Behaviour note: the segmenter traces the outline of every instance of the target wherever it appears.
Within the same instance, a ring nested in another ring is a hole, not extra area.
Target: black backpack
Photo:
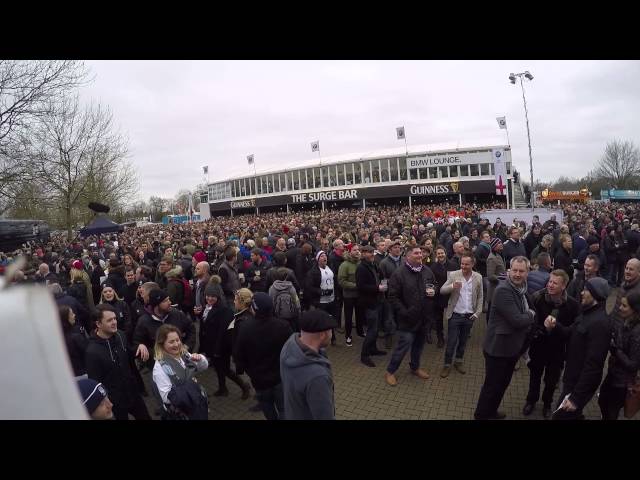
[[[208,420],[208,398],[206,393],[203,388],[194,378],[183,382],[177,376],[171,367],[166,363],[159,361],[164,371],[169,377],[172,384],[172,388],[168,395],[168,400],[172,403],[164,405],[168,408],[166,418],[176,420]],[[154,381],[153,386],[154,394],[161,398]]]
[[[300,309],[293,299],[289,289],[285,290],[279,290],[273,301],[274,305],[274,317],[286,320],[298,320],[300,313]]]

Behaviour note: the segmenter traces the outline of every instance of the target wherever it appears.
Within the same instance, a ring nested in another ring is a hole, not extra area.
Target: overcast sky
[[[403,146],[396,138],[395,127],[404,125],[409,145],[507,138],[497,125],[496,116],[506,116],[514,164],[528,179],[529,173],[527,139],[521,88],[508,82],[509,72],[531,71],[534,81],[525,83],[530,125],[535,179],[551,180],[561,175],[582,176],[599,161],[607,141],[616,138],[632,140],[640,146],[640,61],[89,61],[95,80],[81,95],[109,106],[120,129],[129,136],[131,160],[138,170],[141,183],[139,197],[146,200],[151,195],[173,197],[180,188],[192,188],[202,181],[202,165],[209,165],[211,182],[231,176],[254,173],[245,160],[248,154],[254,154],[258,171],[275,168],[284,164],[317,162],[317,155],[310,152],[310,141],[319,140],[323,157]]]

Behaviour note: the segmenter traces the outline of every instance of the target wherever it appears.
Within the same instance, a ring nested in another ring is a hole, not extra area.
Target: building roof
[[[365,160],[370,160],[398,156],[413,155],[445,153],[455,151],[469,151],[484,150],[496,148],[510,148],[504,141],[495,138],[470,141],[447,142],[430,144],[408,145],[406,149],[402,146],[393,148],[373,150],[359,153],[353,153],[323,157],[321,166],[319,157],[284,164],[275,169],[271,168],[262,170],[256,169],[256,176],[285,172],[302,168],[311,168]],[[254,176],[251,171],[252,167],[248,165],[244,168],[250,169],[246,173],[234,175],[222,180],[210,182],[212,184],[235,180]]]

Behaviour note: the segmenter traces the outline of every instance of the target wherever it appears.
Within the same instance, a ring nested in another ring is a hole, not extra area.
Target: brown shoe
[[[449,376],[451,370],[451,366],[449,365],[444,365],[440,373],[441,378],[445,378]]]
[[[429,375],[424,369],[419,368],[416,370],[411,370],[411,372],[412,374],[417,376],[420,378],[425,380],[430,378]]]
[[[392,386],[396,386],[398,382],[394,374],[388,373],[390,372],[385,372],[385,380],[388,385]]]
[[[454,367],[459,373],[464,374],[466,373],[466,368],[465,370],[463,362],[455,362],[454,365]]]

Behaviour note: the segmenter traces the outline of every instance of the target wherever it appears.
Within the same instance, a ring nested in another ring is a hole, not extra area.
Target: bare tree
[[[48,113],[53,102],[87,81],[88,72],[82,62],[74,61],[20,61],[0,60],[0,215],[12,205],[11,201],[16,190],[16,184],[30,179],[24,140],[26,133],[36,119]]]
[[[80,219],[78,213],[83,210],[78,208],[82,202],[89,199],[96,200],[95,195],[102,195],[114,190],[118,199],[122,197],[123,203],[132,192],[135,182],[121,186],[115,183],[127,181],[123,177],[122,169],[130,169],[124,161],[127,153],[126,140],[114,130],[111,112],[99,105],[92,105],[82,109],[77,95],[51,104],[48,112],[40,117],[36,127],[31,131],[32,147],[30,155],[34,171],[42,181],[42,185],[64,215],[64,224],[70,237],[73,225]]]
[[[626,141],[614,140],[607,144],[600,165],[594,169],[593,176],[606,181],[611,185],[619,189],[625,189],[630,187],[637,182],[640,172],[640,153],[632,141]]]

